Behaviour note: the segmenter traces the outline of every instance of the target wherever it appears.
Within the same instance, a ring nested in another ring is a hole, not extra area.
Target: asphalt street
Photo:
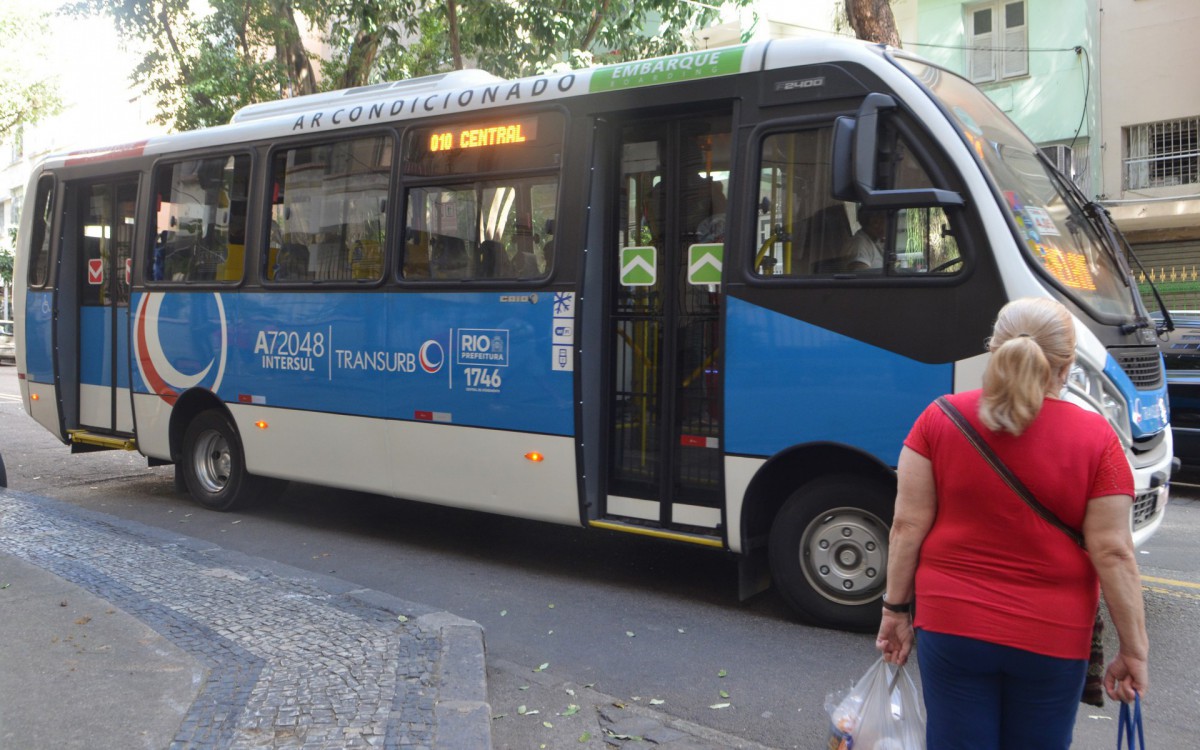
[[[605,707],[619,704],[651,717],[658,726],[678,725],[712,732],[712,747],[730,747],[736,740],[777,748],[806,748],[823,743],[827,730],[825,695],[845,687],[875,659],[871,637],[812,628],[796,623],[779,598],[769,593],[744,604],[736,600],[736,564],[729,556],[688,547],[295,485],[274,503],[235,514],[205,512],[174,492],[170,469],[149,469],[136,453],[74,455],[21,412],[19,404],[0,395],[0,444],[13,488],[58,498],[95,510],[208,540],[223,547],[340,578],[442,609],[483,624],[486,636],[493,737],[497,748],[559,747],[552,738],[579,738],[614,727],[602,718]],[[1200,701],[1195,675],[1200,673],[1200,562],[1194,547],[1200,531],[1200,488],[1176,485],[1164,529],[1140,553],[1152,644],[1152,692],[1145,705],[1151,746],[1191,747],[1200,723],[1194,708]],[[1102,748],[1114,745],[1116,707],[1080,710],[1076,729],[1076,748]],[[0,394],[16,393],[13,368],[0,368]]]

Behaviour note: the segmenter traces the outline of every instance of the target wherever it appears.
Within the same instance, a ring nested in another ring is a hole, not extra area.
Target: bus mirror
[[[834,127],[832,151],[832,194],[835,199],[847,202],[858,202],[861,197],[857,190],[853,180],[853,146],[856,121],[850,117],[840,117],[835,120]]]
[[[834,125],[832,156],[832,195],[839,200],[860,203],[865,207],[882,209],[908,207],[963,206],[965,201],[958,192],[935,188],[902,189],[896,190],[878,189],[875,185],[880,123],[879,112],[896,108],[896,101],[890,96],[873,92],[865,98],[855,118],[838,117]]]

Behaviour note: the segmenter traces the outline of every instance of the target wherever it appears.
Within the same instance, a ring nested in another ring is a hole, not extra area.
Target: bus
[[[1073,311],[1079,338],[1068,398],[1105,416],[1121,439],[1138,484],[1131,529],[1140,544],[1162,523],[1173,459],[1162,361],[1155,330],[1106,215],[1079,193],[985,95],[959,76],[899,50],[842,39],[762,42],[511,80],[467,71],[246,106],[227,125],[46,158],[30,177],[15,269],[19,382],[26,411],[73,450],[136,449],[153,465],[174,464],[177,483],[204,507],[227,511],[278,493],[289,480],[708,547],[736,555],[743,598],[774,585],[804,620],[832,628],[871,629],[879,620],[900,443],[916,417],[937,395],[979,387],[991,325],[1002,304],[1022,296],[1053,296]]]

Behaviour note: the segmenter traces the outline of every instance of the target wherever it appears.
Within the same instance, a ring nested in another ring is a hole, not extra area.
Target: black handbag
[[[935,403],[958,428],[984,459],[1016,494],[1036,513],[1046,521],[1063,532],[1080,547],[1086,549],[1082,534],[1063,523],[1057,516],[1038,501],[1029,490],[998,457],[978,432],[954,405],[943,396],[938,398]],[[1105,668],[1103,650],[1103,619],[1098,606],[1095,618],[1086,678],[1080,700],[1087,705],[1104,706],[1103,676]]]

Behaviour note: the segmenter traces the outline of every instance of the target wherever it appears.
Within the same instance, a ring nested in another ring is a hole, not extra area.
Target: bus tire
[[[246,471],[242,444],[236,428],[225,414],[215,409],[200,413],[192,420],[184,434],[181,466],[186,487],[192,498],[204,507],[218,511],[229,511],[246,507],[256,496],[256,479]]]
[[[894,493],[882,483],[847,475],[835,475],[814,480],[796,490],[777,514],[770,531],[768,550],[772,577],[783,598],[806,620],[819,626],[873,633],[878,628],[881,612],[879,604],[885,588],[888,535],[894,507]]]

